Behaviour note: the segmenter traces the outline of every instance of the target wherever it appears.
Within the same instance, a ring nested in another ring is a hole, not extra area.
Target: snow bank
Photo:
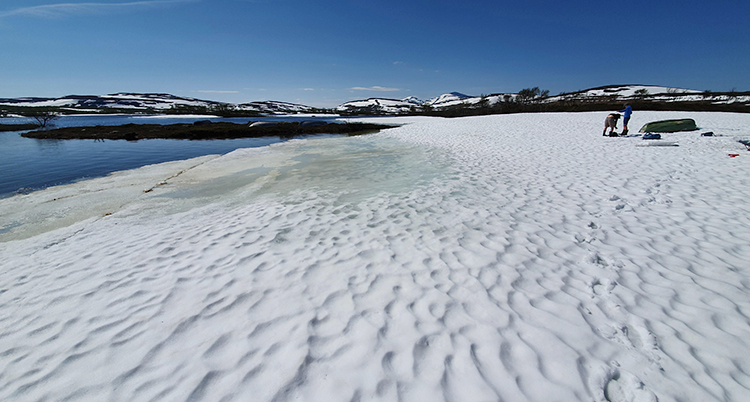
[[[615,94],[621,97],[632,97],[638,95],[638,91],[647,91],[647,94],[688,94],[693,93],[697,94],[703,92],[701,91],[678,88],[655,86],[630,85],[619,87],[610,87],[598,89],[592,89],[585,92],[585,96],[606,96]]]
[[[371,136],[295,141],[172,165],[157,165],[104,178],[98,187],[86,181],[0,201],[0,223],[7,241],[0,244],[0,399],[29,401],[74,399],[95,401],[218,400],[595,401],[749,400],[750,396],[750,213],[750,156],[734,138],[750,133],[750,116],[720,113],[635,112],[631,126],[662,119],[691,117],[717,137],[699,137],[699,132],[665,134],[680,147],[636,147],[641,139],[601,137],[605,113],[511,115],[456,119],[418,118],[377,119],[409,124]],[[120,203],[72,222],[35,231],[40,214],[63,220],[71,210],[95,208],[97,193],[106,202],[125,187],[133,189]]]

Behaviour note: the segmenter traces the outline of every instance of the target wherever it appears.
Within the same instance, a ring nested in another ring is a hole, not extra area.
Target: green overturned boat
[[[694,120],[692,119],[675,119],[671,120],[667,120],[652,122],[648,123],[641,128],[639,132],[643,133],[650,132],[667,133],[683,131],[693,131],[698,129]]]

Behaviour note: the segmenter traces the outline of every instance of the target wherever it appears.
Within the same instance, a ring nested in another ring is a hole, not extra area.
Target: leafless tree
[[[48,111],[36,111],[26,114],[26,116],[34,119],[40,128],[46,128],[50,122],[58,117],[58,113],[52,111]]]

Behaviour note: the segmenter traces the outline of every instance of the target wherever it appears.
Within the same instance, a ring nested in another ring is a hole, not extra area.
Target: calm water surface
[[[21,193],[26,193],[55,185],[72,183],[78,180],[103,176],[116,171],[136,168],[147,165],[185,159],[212,154],[224,154],[240,148],[260,147],[283,141],[278,137],[219,140],[143,140],[135,142],[122,141],[66,140],[48,140],[24,138],[17,132],[0,132],[0,199]],[[115,116],[64,116],[55,121],[55,127],[129,124],[162,124],[191,123],[197,120],[226,121],[241,123],[260,120],[289,121],[311,120],[310,117],[229,118],[142,116],[119,115]],[[2,118],[0,124],[21,124],[29,121],[19,118]],[[311,118],[331,121],[332,118]]]

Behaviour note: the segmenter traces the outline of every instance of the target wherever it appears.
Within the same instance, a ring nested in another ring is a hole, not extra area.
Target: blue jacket
[[[632,107],[630,106],[625,106],[627,107],[623,110],[621,110],[618,112],[624,113],[624,118],[628,118],[631,116],[632,112]]]

